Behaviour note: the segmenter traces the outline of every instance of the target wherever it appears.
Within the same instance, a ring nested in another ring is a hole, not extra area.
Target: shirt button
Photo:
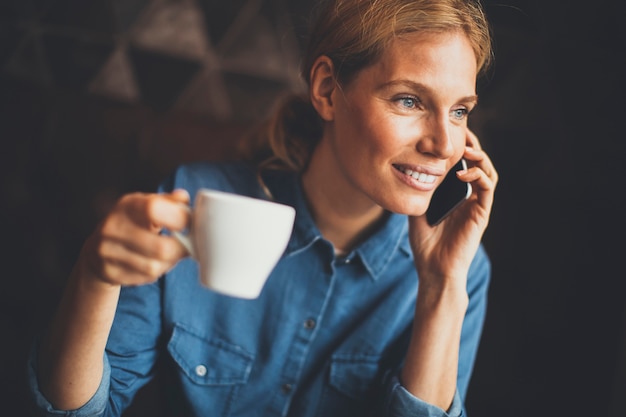
[[[203,377],[207,374],[207,370],[206,366],[202,365],[197,365],[195,368],[195,372],[197,376]]]
[[[293,389],[293,385],[288,383],[286,383],[281,386],[281,391],[285,394],[289,394]]]
[[[304,323],[304,327],[309,330],[314,329],[316,325],[316,321],[313,319],[307,319]]]

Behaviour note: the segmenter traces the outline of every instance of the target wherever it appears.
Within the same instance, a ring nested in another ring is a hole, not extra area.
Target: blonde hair
[[[492,60],[492,51],[490,29],[480,2],[476,0],[321,0],[317,5],[315,16],[309,35],[309,43],[302,60],[301,75],[308,85],[311,67],[319,56],[326,55],[334,62],[336,80],[343,85],[347,85],[359,71],[377,62],[389,44],[397,37],[408,33],[428,31],[435,32],[460,31],[467,36],[475,53],[479,75],[485,72]],[[291,94],[277,103],[277,108],[269,119],[255,129],[244,143],[246,158],[262,169],[270,168],[302,172],[306,167],[310,156],[322,133],[322,122],[307,96]]]

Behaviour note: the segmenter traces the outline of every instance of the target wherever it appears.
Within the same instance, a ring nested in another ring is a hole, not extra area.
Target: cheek
[[[454,161],[458,161],[463,155],[465,151],[466,143],[466,127],[458,127],[460,128],[455,128],[453,132],[452,141],[454,149],[454,157],[450,159]],[[451,166],[454,165],[451,161]]]
[[[359,130],[360,143],[366,149],[375,157],[386,159],[398,153],[400,149],[413,140],[415,135],[412,134],[415,130],[413,126],[406,120],[396,118],[371,111],[359,114],[358,120],[355,120],[355,129]]]
[[[362,158],[368,153],[376,152],[385,144],[382,136],[385,130],[382,124],[378,121],[376,117],[372,117],[372,112],[365,108],[353,107],[353,108],[344,110],[337,120],[338,145],[345,153],[348,152],[355,158]]]

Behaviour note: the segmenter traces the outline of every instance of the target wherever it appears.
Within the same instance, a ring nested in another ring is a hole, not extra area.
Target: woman
[[[488,64],[491,52],[488,26],[478,2],[463,0],[331,0],[321,4],[301,71],[309,86],[309,97],[288,99],[250,141],[253,163],[196,164],[180,167],[157,194],[132,194],[123,197],[84,245],[53,323],[34,351],[30,366],[33,395],[40,410],[77,410],[74,415],[120,415],[136,393],[159,369],[171,384],[169,403],[178,415],[217,416],[415,416],[460,416],[484,320],[490,265],[480,241],[487,225],[498,175],[467,125],[467,117],[476,104],[476,77]],[[257,300],[237,300],[200,288],[195,265],[178,242],[160,230],[182,230],[187,225],[189,196],[202,187],[273,199],[297,208],[296,224],[287,249]],[[449,169],[463,156],[470,167],[455,174],[473,187],[471,198],[435,227],[429,225],[424,216],[433,192]]]

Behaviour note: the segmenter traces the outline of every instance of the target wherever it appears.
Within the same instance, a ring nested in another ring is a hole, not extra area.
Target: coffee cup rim
[[[259,198],[242,194],[220,190],[206,188],[202,188],[197,191],[196,196],[200,195],[215,196],[228,200],[235,201],[248,201],[253,202],[256,204],[265,204],[275,206],[280,206],[295,210],[292,206],[277,202],[272,200]]]

